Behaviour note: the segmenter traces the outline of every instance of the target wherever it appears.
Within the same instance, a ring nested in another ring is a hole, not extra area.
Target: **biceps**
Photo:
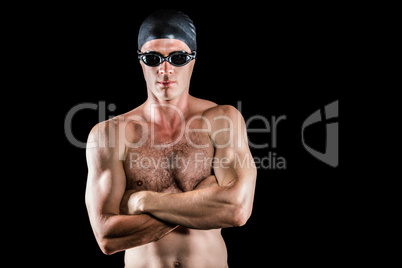
[[[88,178],[86,193],[86,203],[90,214],[94,214],[99,217],[102,214],[119,214],[119,209],[121,200],[124,193],[126,184],[125,179],[124,170],[117,168],[111,168],[106,170],[98,171],[89,171]]]
[[[228,147],[229,148],[222,148],[216,150],[213,164],[214,172],[218,181],[220,186],[225,186],[239,179],[243,178],[254,177],[255,175],[255,165],[253,159],[249,150],[232,148]]]

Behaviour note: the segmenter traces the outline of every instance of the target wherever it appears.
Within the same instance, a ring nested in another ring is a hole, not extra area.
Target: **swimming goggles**
[[[163,57],[163,55],[157,52],[147,52],[143,53],[142,54],[140,50],[137,51],[138,55],[138,59],[142,60],[146,65],[153,67],[159,66],[161,64],[165,61],[166,61],[175,66],[179,67],[183,66],[187,64],[192,60],[196,58],[196,52],[195,50],[190,54],[184,51],[177,51],[170,53],[167,57]]]

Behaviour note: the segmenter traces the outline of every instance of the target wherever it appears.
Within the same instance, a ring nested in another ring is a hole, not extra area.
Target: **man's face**
[[[188,64],[180,67],[173,66],[169,62],[165,61],[158,66],[154,67],[148,66],[140,60],[140,63],[142,67],[148,90],[149,90],[148,95],[150,93],[160,100],[171,100],[176,98],[186,91],[188,91],[191,77],[194,66],[195,60],[190,61]],[[176,51],[184,51],[191,53],[190,48],[182,41],[175,39],[157,39],[146,42],[143,46],[141,50],[142,53],[147,52],[157,52],[161,54],[165,57]]]

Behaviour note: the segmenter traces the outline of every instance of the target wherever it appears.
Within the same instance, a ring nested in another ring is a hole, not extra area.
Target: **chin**
[[[161,100],[166,101],[172,100],[180,96],[184,91],[184,90],[175,89],[171,88],[167,88],[163,89],[159,89],[157,90],[157,94],[154,93],[157,98]]]

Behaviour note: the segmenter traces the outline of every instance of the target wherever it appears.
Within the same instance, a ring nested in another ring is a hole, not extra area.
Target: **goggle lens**
[[[156,55],[148,54],[150,55],[145,55],[141,58],[146,65],[153,66],[158,66],[161,62],[161,58]]]

